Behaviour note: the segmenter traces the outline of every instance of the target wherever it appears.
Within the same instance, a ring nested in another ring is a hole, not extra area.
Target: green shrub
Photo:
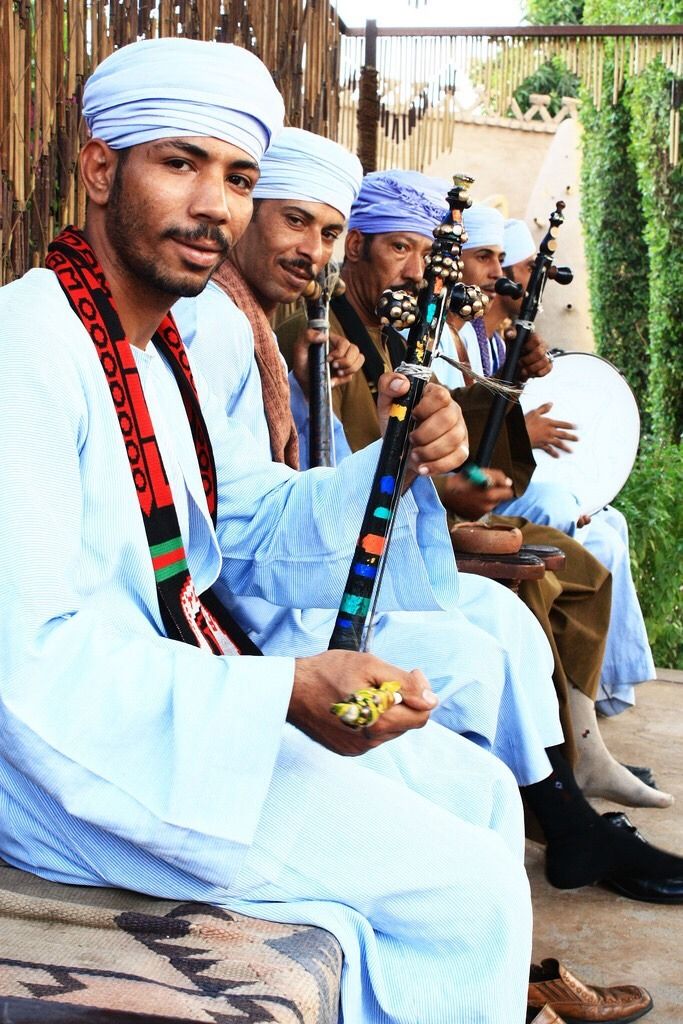
[[[629,526],[632,569],[656,664],[663,667],[683,669],[683,504],[680,499],[683,489],[683,445],[667,443],[660,438],[645,437],[642,441],[637,461],[625,487],[613,504],[625,515]]]
[[[583,147],[581,201],[593,332],[597,352],[614,363],[624,375],[644,406],[641,410],[646,421],[648,408],[641,400],[647,393],[649,370],[649,320],[650,306],[648,249],[644,238],[645,223],[636,169],[629,146],[631,119],[630,109],[622,97],[616,105],[606,104],[598,111],[587,94],[582,95]],[[612,66],[610,60],[605,67],[606,81],[611,74]]]
[[[530,107],[530,94],[537,93],[550,95],[549,113],[553,116],[561,109],[563,96],[575,97],[579,95],[579,78],[569,71],[563,61],[559,57],[554,57],[525,79],[513,94],[523,113]]]

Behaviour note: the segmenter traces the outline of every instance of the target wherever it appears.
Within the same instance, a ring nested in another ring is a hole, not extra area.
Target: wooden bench
[[[48,882],[0,862],[0,1020],[18,1024],[189,1024],[220,1021],[247,1024],[337,1024],[342,953],[336,938],[324,930],[304,925],[285,925],[262,921],[209,905],[164,900],[114,889],[69,886]]]

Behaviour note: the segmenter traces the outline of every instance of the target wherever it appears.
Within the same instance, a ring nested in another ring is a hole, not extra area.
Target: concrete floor
[[[549,955],[562,960],[583,980],[597,984],[635,983],[646,987],[654,997],[654,1009],[643,1019],[650,1024],[683,1024],[683,906],[659,906],[625,899],[597,886],[570,891],[553,890],[544,879],[542,847],[527,841],[527,865],[532,887],[535,917],[534,940],[534,963]],[[667,810],[622,808],[594,800],[597,810],[623,809],[652,843],[683,854],[683,672],[658,671],[658,681],[645,684],[637,689],[637,707],[613,719],[600,719],[601,730],[610,750],[624,763],[651,766],[660,787],[676,796],[676,804]]]

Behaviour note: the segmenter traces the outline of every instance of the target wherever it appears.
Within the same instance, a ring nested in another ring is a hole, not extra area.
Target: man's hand
[[[468,435],[461,409],[453,400],[448,390],[440,385],[431,382],[426,385],[421,398],[412,413],[417,423],[410,435],[411,449],[406,477],[407,487],[417,475],[430,476],[447,473],[461,465],[469,454]],[[385,372],[380,379],[378,390],[378,411],[382,433],[385,432],[391,408],[396,398],[406,394],[410,388],[408,378],[401,374]]]
[[[408,672],[390,665],[372,655],[343,651],[328,651],[319,655],[297,659],[293,689],[287,717],[289,721],[319,743],[339,754],[350,756],[360,755],[409,730],[424,727],[438,701],[424,675],[417,669]],[[402,702],[381,715],[376,724],[359,730],[351,729],[330,711],[331,705],[343,701],[356,690],[376,686],[389,679],[401,682]]]
[[[574,424],[564,421],[558,421],[550,418],[546,415],[552,408],[553,403],[548,402],[525,414],[525,421],[530,440],[533,448],[544,450],[554,458],[558,458],[561,451],[571,453],[572,449],[568,442],[578,442],[578,435],[572,432],[577,428]]]
[[[365,360],[358,347],[340,334],[330,334],[329,339],[330,343],[328,360],[331,364],[330,379],[332,388],[347,383],[362,366]],[[300,334],[293,348],[292,355],[292,365],[295,376],[304,393],[308,397],[309,382],[308,367],[308,357],[310,345],[324,340],[324,332],[306,327]]]
[[[365,357],[361,353],[358,347],[342,335],[330,333],[330,351],[329,360],[331,364],[331,386],[336,387],[348,383],[355,373],[361,369],[365,361]]]
[[[548,354],[547,345],[540,336],[532,332],[523,347],[518,366],[519,379],[525,381],[533,377],[541,377],[551,372],[553,364]],[[506,331],[506,340],[509,335]]]
[[[475,521],[493,510],[501,502],[513,498],[512,481],[501,470],[487,467],[485,471],[491,480],[491,486],[485,488],[479,486],[468,479],[462,474],[455,474],[445,479],[441,495],[445,507],[463,519]]]

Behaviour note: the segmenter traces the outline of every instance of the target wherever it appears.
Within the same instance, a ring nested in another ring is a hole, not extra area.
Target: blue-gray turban
[[[253,192],[254,198],[271,199],[297,199],[326,204],[338,211],[345,220],[348,216],[351,206],[359,191],[362,178],[362,167],[358,158],[336,142],[302,129],[287,127],[280,132],[261,162],[261,176]]]
[[[448,209],[446,197],[449,187],[446,183],[417,172],[398,170],[388,170],[368,173],[363,180],[359,195],[352,207],[348,227],[369,234],[400,232],[417,233],[433,240],[433,230],[442,220]]]
[[[102,62],[88,79],[84,92],[83,113],[92,136],[102,139],[113,149],[122,149],[163,138],[186,136],[206,136],[233,144],[258,162],[275,134],[281,129],[284,117],[283,101],[265,65],[252,53],[235,45],[178,38],[164,38],[140,41],[120,48]]]

